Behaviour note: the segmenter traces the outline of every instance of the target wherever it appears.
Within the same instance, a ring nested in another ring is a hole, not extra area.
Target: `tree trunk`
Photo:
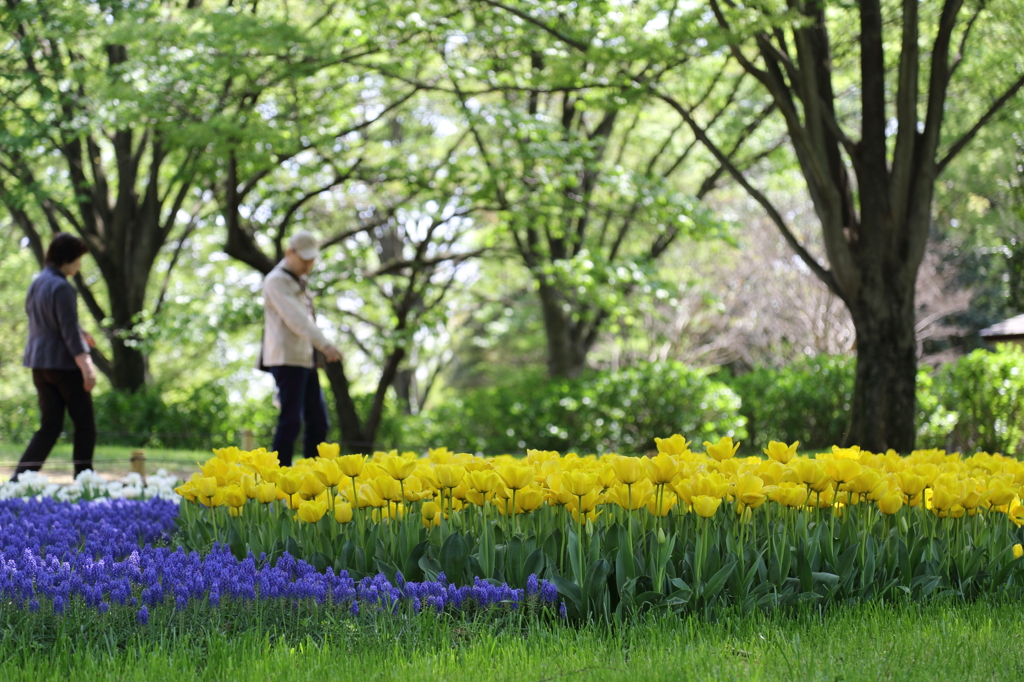
[[[146,364],[145,357],[139,349],[130,345],[131,340],[115,336],[110,339],[113,352],[109,378],[113,389],[133,392],[144,386],[146,382]]]
[[[344,370],[343,362],[324,363],[324,369],[334,397],[335,409],[341,435],[341,446],[344,451],[350,453],[361,453],[367,450],[372,450],[372,443],[365,437],[362,425],[355,405],[350,394],[350,385]]]
[[[386,359],[381,378],[378,383],[378,387],[366,421],[364,432],[365,440],[371,443],[375,443],[376,433],[382,421],[387,389],[392,386],[400,364],[405,356],[405,348],[397,347]],[[401,331],[402,323],[397,331]]]
[[[538,288],[547,342],[548,373],[551,378],[574,378],[580,375],[585,367],[587,351],[576,337],[571,312],[565,310],[566,302],[561,293],[549,284],[541,282]]]
[[[406,368],[398,371],[395,375],[393,385],[396,392],[400,407],[405,415],[413,415],[413,399],[412,401],[414,378],[414,374],[412,368]]]
[[[850,414],[850,423],[845,440],[847,446],[856,445],[873,452],[883,452],[891,448],[905,455],[915,448],[916,384],[917,359],[916,352],[913,285],[906,291],[900,291],[898,286],[866,288],[860,303],[850,306],[856,332],[857,359],[855,383]]]

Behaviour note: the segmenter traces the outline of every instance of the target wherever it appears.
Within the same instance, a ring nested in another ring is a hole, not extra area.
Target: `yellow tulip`
[[[386,506],[389,503],[377,493],[372,485],[368,484],[359,486],[357,495],[356,506],[361,509],[368,507],[378,508]]]
[[[1012,476],[1009,480],[1001,476],[990,479],[988,484],[989,490],[989,505],[996,507],[1001,507],[1012,502],[1017,492],[1014,490]]]
[[[218,488],[217,478],[213,477],[204,477],[199,479],[198,486],[199,492],[206,497],[212,497],[216,492]]]
[[[803,459],[797,459],[792,462],[791,466],[802,483],[812,490],[819,493],[825,490],[831,482],[827,472],[823,464],[817,460]]]
[[[239,485],[232,485],[224,488],[224,503],[231,507],[240,507],[244,505],[248,498]]]
[[[301,503],[298,507],[297,514],[300,519],[308,523],[316,523],[324,516],[327,510],[328,506],[325,501],[321,501],[309,500]]]
[[[340,524],[346,524],[352,521],[353,517],[353,511],[352,506],[340,495],[336,495],[334,502],[334,516],[336,521]]]
[[[277,487],[274,483],[267,482],[259,484],[255,487],[256,499],[262,504],[269,504],[277,499]]]
[[[691,496],[707,496],[722,499],[729,493],[729,483],[727,479],[719,473],[713,472],[706,475],[699,474],[694,476],[691,480]]]
[[[628,511],[634,511],[647,505],[653,495],[655,490],[653,485],[650,481],[645,479],[631,486],[623,484],[610,488],[607,495],[607,500],[615,504]]]
[[[563,484],[570,494],[577,496],[582,496],[586,495],[596,488],[598,478],[597,474],[577,470],[564,474],[562,478]]]
[[[714,515],[721,503],[721,499],[703,495],[699,495],[692,498],[693,509],[700,517],[708,518]]]
[[[903,496],[899,490],[889,492],[877,501],[877,506],[882,513],[888,515],[892,515],[898,512],[903,505]]]
[[[229,468],[229,463],[217,457],[213,457],[204,464],[199,466],[204,477],[216,479],[218,485],[226,485]]]
[[[391,502],[400,502],[402,499],[402,493],[401,486],[396,479],[385,476],[380,476],[370,481],[370,485],[376,494],[382,499]]]
[[[308,473],[303,477],[299,492],[299,494],[304,500],[309,500],[319,495],[325,491],[326,487],[322,481],[313,473]]]
[[[718,443],[713,444],[707,441],[703,442],[708,455],[719,462],[733,458],[740,444],[738,442],[734,444],[730,436],[725,436],[720,439]]]
[[[325,460],[335,460],[340,455],[340,444],[328,443],[324,442],[319,444],[317,447],[318,456]]]
[[[255,490],[256,482],[253,475],[247,473],[240,476],[238,484],[248,499],[255,499]]]
[[[570,510],[574,523],[584,525],[595,522],[602,512],[594,510],[581,514],[574,508]]]
[[[1014,559],[1021,559],[1024,555],[1024,546],[1019,543],[1013,545],[1012,552]]]
[[[649,512],[652,516],[659,517],[666,517],[678,502],[677,496],[670,492],[663,492],[659,500],[658,494],[653,492],[646,505]]]
[[[531,513],[542,506],[545,500],[544,492],[539,488],[531,486],[517,491],[515,498],[516,513]]]
[[[366,455],[354,454],[337,458],[338,465],[344,475],[355,478],[362,474],[365,465]]]
[[[654,440],[659,453],[663,453],[674,457],[678,457],[688,453],[691,441],[687,441],[679,434],[673,434],[670,438],[664,439],[656,437]]]
[[[621,483],[628,486],[636,483],[644,479],[645,473],[642,459],[637,457],[616,456],[611,462],[611,466],[616,476]]]
[[[286,495],[290,496],[298,493],[302,486],[303,482],[303,477],[300,473],[289,469],[286,473],[282,473],[277,479],[276,484]]]
[[[513,503],[511,499],[511,495],[508,497],[502,497],[497,495],[491,498],[491,502],[503,516],[511,516],[514,512]]]
[[[406,479],[414,473],[417,467],[417,461],[413,459],[406,459],[402,457],[394,456],[390,456],[383,459],[379,464],[394,480],[399,481]]]
[[[218,488],[214,494],[208,498],[206,504],[211,507],[219,507],[225,505],[225,492],[224,488]]]
[[[789,445],[783,442],[775,441],[770,441],[768,447],[763,449],[764,453],[772,460],[779,462],[783,464],[787,464],[795,458],[799,440]]]
[[[850,492],[862,494],[869,494],[883,481],[883,475],[879,470],[863,467],[861,472],[848,481],[847,487]]]
[[[598,472],[598,484],[603,490],[619,483],[619,480],[610,464],[605,464]]]
[[[174,489],[175,492],[186,499],[190,502],[196,502],[196,485],[189,481]]]
[[[957,486],[940,486],[932,489],[931,506],[933,510],[941,512],[947,512],[963,498],[963,491],[961,487]]]
[[[909,497],[914,497],[923,491],[926,486],[926,482],[923,477],[910,470],[905,469],[897,474],[902,492]]]
[[[533,483],[534,479],[534,468],[531,466],[521,466],[514,464],[507,464],[499,467],[498,472],[508,489],[517,490],[525,488]]]
[[[493,471],[476,470],[469,474],[470,483],[473,488],[481,493],[486,494],[494,492],[502,483],[501,477]]]
[[[226,463],[234,463],[238,461],[241,455],[241,450],[235,446],[231,446],[226,448],[213,449],[212,451],[216,458]]]
[[[323,485],[327,487],[337,487],[343,479],[344,475],[338,464],[338,459],[321,459],[314,463],[313,472]]]
[[[604,496],[594,486],[587,494],[580,496],[573,496],[565,506],[571,510],[581,511],[587,514],[597,508],[596,507],[604,502]]]
[[[448,489],[452,489],[459,485],[466,473],[466,468],[456,465],[439,464],[434,467],[434,472],[436,476],[439,487]]]
[[[736,481],[736,497],[738,502],[737,509],[740,512],[744,506],[753,509],[758,507],[764,503],[770,493],[774,490],[773,486],[765,486],[762,479],[751,474],[745,474]]]
[[[668,484],[674,479],[680,468],[680,464],[671,456],[665,453],[659,453],[656,457],[650,458],[646,461],[647,474],[648,478],[655,486]]]
[[[1008,518],[1018,527],[1024,526],[1024,506],[1017,504],[1012,507],[1008,513]]]
[[[809,492],[804,486],[793,483],[781,483],[770,495],[771,499],[784,506],[792,508],[797,508],[805,506],[808,502]]]
[[[423,483],[420,477],[414,475],[405,480],[400,487],[404,487],[404,500],[410,502],[416,502],[434,496],[435,490],[426,488]]]
[[[830,478],[837,483],[845,483],[851,480],[860,474],[863,468],[859,463],[850,459],[830,459],[825,462],[826,470]]]
[[[965,481],[965,494],[960,504],[968,511],[987,506],[990,494],[990,492],[980,481],[970,478]]]
[[[546,480],[547,499],[549,504],[553,506],[565,506],[573,496],[564,485],[562,482],[563,474],[559,473],[555,473],[548,476]]]
[[[267,472],[279,469],[279,460],[276,452],[268,453],[265,449],[261,448],[258,450],[251,452],[247,462],[244,463],[248,469],[257,473],[263,478],[269,480]]]

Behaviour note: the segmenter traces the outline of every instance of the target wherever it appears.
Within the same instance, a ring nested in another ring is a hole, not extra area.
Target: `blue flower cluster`
[[[65,503],[48,499],[0,501],[0,597],[37,611],[41,596],[52,602],[54,613],[63,613],[74,597],[103,614],[114,604],[137,608],[137,622],[147,624],[152,607],[171,602],[181,611],[191,604],[219,607],[223,600],[310,600],[318,604],[332,603],[358,614],[363,609],[397,611],[404,603],[417,612],[427,607],[438,611],[503,606],[514,610],[528,603],[555,604],[559,598],[554,584],[530,575],[525,591],[477,579],[473,585],[458,587],[448,582],[442,573],[435,581],[408,582],[398,573],[393,584],[383,573],[356,581],[344,571],[336,575],[330,568],[323,574],[307,563],[285,554],[272,566],[261,557],[235,558],[226,547],[217,545],[206,555],[158,545],[169,540],[177,510],[176,504],[158,499],[145,501],[111,500],[83,503]]]

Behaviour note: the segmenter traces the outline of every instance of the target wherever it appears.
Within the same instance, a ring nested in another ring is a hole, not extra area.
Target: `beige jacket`
[[[263,287],[264,309],[264,333],[260,364],[265,367],[283,366],[314,367],[314,348],[321,351],[331,343],[316,326],[311,296],[306,292],[304,277],[301,283],[285,269],[283,260],[265,278]]]

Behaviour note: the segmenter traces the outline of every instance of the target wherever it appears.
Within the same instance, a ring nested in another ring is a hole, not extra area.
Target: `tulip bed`
[[[391,583],[448,580],[456,588],[497,583],[525,591],[539,579],[551,581],[566,616],[576,619],[618,620],[649,609],[678,614],[710,614],[727,605],[743,611],[880,599],[891,601],[1024,593],[1022,484],[1024,463],[996,454],[980,453],[967,457],[930,449],[905,456],[839,448],[813,457],[797,455],[797,444],[770,443],[763,457],[735,457],[738,446],[727,437],[697,453],[678,435],[657,441],[657,457],[586,456],[529,450],[524,460],[509,456],[483,458],[437,449],[425,456],[396,452],[341,456],[336,445],[322,444],[318,457],[281,468],[272,452],[222,449],[177,491],[182,497],[177,539],[189,550],[226,546],[239,560],[260,555],[272,566],[286,556],[300,557],[324,575],[382,576]]]

